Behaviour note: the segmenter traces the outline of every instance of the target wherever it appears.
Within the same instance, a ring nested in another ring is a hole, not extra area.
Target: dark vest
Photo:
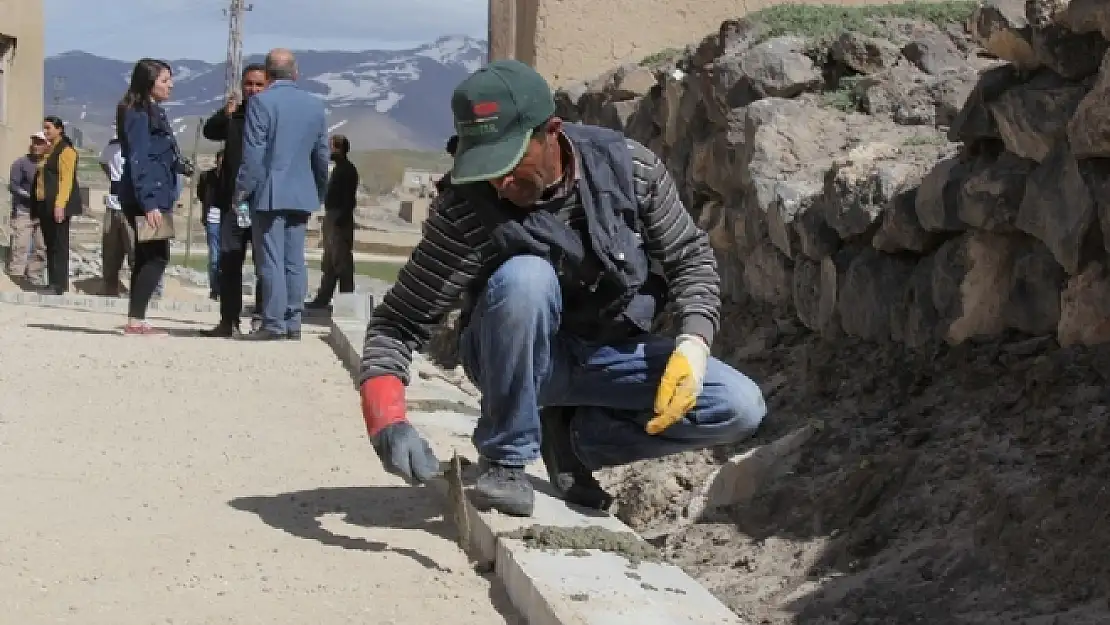
[[[579,155],[581,167],[578,191],[588,226],[588,241],[548,210],[535,210],[528,212],[498,198],[491,185],[484,183],[453,186],[470,202],[497,251],[498,257],[490,265],[490,274],[507,259],[517,255],[535,255],[546,259],[558,270],[564,302],[575,301],[575,306],[563,306],[561,330],[588,340],[602,341],[623,339],[650,331],[654,318],[663,309],[666,286],[662,277],[654,273],[642,241],[642,225],[634,192],[631,153],[622,134],[601,127],[567,124],[563,130]],[[477,289],[484,288],[489,274],[477,280]]]
[[[47,157],[42,169],[44,188],[44,199],[42,209],[45,213],[52,215],[59,188],[60,178],[60,171],[59,162],[62,151],[66,148],[74,149],[68,138],[64,137]],[[65,208],[67,218],[82,214],[82,204],[80,190],[77,179],[77,168],[75,162],[71,192]]]

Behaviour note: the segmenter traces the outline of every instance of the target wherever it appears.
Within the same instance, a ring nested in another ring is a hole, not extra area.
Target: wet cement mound
[[[569,527],[538,525],[533,525],[500,535],[505,537],[522,540],[526,546],[534,549],[549,550],[570,550],[575,555],[586,556],[593,550],[613,553],[626,557],[633,565],[645,561],[661,561],[663,557],[659,550],[641,540],[636,534],[629,532],[618,532],[597,526]]]

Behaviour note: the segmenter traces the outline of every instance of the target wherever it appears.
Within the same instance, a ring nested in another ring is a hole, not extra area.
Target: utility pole
[[[243,13],[253,10],[253,4],[245,4],[244,0],[230,0],[230,8],[223,10],[228,18],[229,29],[226,68],[226,92],[229,97],[233,94],[239,95],[240,83],[240,76],[242,69],[242,35]]]

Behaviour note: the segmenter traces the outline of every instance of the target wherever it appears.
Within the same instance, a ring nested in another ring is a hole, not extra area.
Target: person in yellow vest
[[[64,124],[60,118],[48,115],[43,122],[43,132],[49,144],[45,157],[39,162],[36,176],[35,195],[37,210],[46,244],[47,258],[48,292],[59,295],[66,293],[69,285],[70,224],[71,217],[83,212],[77,176],[78,152],[65,134]]]

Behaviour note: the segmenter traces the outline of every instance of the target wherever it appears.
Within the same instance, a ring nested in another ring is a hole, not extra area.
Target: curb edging
[[[571,528],[592,527],[635,534],[631,529],[612,516],[589,516],[566,506],[563,502],[537,489],[535,511],[531,519],[520,519],[478,511],[467,498],[465,502],[469,519],[471,551],[478,561],[492,563],[493,572],[504,587],[511,603],[530,625],[748,625],[676,565],[644,562],[632,566],[626,557],[597,550],[542,550],[530,548],[521,540],[505,537],[504,533],[534,525]],[[340,361],[353,376],[357,374],[366,322],[355,315],[351,318],[332,318],[328,340]],[[410,421],[433,442],[468,437],[475,419],[453,411],[410,412]],[[431,485],[440,497],[448,497],[446,482],[437,479]],[[467,455],[473,459],[471,446],[467,445]],[[414,379],[409,388],[421,382]]]
[[[30,291],[0,292],[0,303],[77,310],[98,313],[107,313],[118,312],[127,314],[129,300],[124,297],[110,297],[94,295],[54,295],[37,293]],[[148,305],[148,311],[153,311],[166,313],[175,312],[200,313],[219,313],[219,302],[187,302],[172,300],[153,300]]]

